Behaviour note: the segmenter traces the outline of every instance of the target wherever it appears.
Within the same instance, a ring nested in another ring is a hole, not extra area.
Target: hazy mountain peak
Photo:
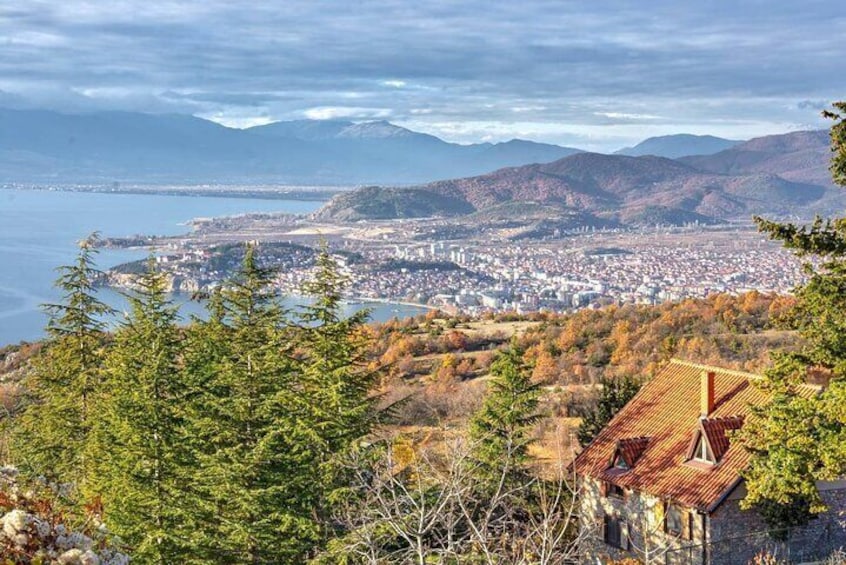
[[[287,137],[306,140],[322,140],[335,138],[346,128],[352,126],[353,122],[342,120],[322,120],[300,119],[301,120],[281,121],[249,128],[245,131],[262,135],[281,137]]]
[[[831,178],[828,168],[831,154],[829,134],[828,130],[812,130],[765,136],[753,139],[712,155],[704,155],[685,157],[682,161],[701,170],[724,174],[747,173],[773,173],[792,181],[827,186],[831,186]]]
[[[626,174],[683,174],[694,170],[690,166],[670,158],[649,154],[641,156],[633,156],[618,154],[608,154],[589,152],[581,152],[544,165],[543,168],[549,172],[573,174],[585,172],[591,175],[601,175],[618,174],[622,171]]]
[[[512,138],[512,139],[494,144],[494,145],[510,147],[518,147],[523,146],[532,148],[543,147],[562,147],[546,143],[529,140],[518,138]]]
[[[62,114],[57,112],[0,109],[0,182],[61,178],[67,182],[128,180],[137,181],[188,181],[225,180],[322,184],[416,183],[478,174],[509,166],[552,161],[577,150],[551,145],[521,142],[506,144],[455,144],[381,120],[356,123],[346,120],[291,120],[240,130],[185,114],[148,114],[128,112],[97,112],[82,114]]]
[[[698,135],[682,133],[677,134],[653,137],[644,140],[633,147],[629,147],[618,150],[615,154],[634,156],[652,155],[669,158],[677,158],[692,155],[710,155],[730,148],[743,142],[709,135]]]
[[[335,139],[381,139],[417,136],[424,137],[431,137],[424,134],[412,131],[383,120],[356,122],[345,120],[323,120],[301,119],[297,120],[275,122],[267,125],[253,127],[246,130],[254,133],[314,141],[319,141]]]
[[[811,149],[817,149],[822,146],[828,147],[830,140],[830,134],[828,130],[810,130],[806,131],[799,131],[782,134],[778,134],[760,137],[745,142],[738,146],[738,150],[755,151],[779,151],[783,152],[794,151],[801,151]]]
[[[426,135],[417,133],[384,120],[379,120],[350,124],[338,133],[337,137],[342,138],[383,138],[400,137],[416,135]]]

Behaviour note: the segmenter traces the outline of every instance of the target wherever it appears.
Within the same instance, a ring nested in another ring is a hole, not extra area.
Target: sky
[[[636,0],[479,0],[337,0],[199,0],[8,0],[0,3],[0,107],[49,109],[70,112],[110,110],[188,113],[237,128],[290,119],[385,120],[455,142],[501,141],[517,137],[595,150],[611,150],[651,136],[678,133],[710,134],[736,139],[824,126],[819,111],[832,101],[846,98],[846,13],[840,0]]]

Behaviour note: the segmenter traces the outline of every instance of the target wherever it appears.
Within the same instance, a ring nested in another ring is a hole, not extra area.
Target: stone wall
[[[709,562],[713,565],[745,565],[759,552],[766,551],[782,559],[798,563],[822,559],[838,549],[846,547],[846,489],[842,485],[821,483],[819,487],[824,501],[829,508],[828,512],[819,516],[806,527],[792,530],[785,542],[774,541],[767,533],[766,525],[756,512],[740,510],[740,500],[746,495],[742,485],[708,519]]]
[[[582,549],[582,563],[603,564],[613,560],[632,557],[648,563],[702,565],[702,542],[704,531],[703,516],[693,511],[691,540],[683,540],[664,533],[664,506],[660,499],[644,493],[628,490],[624,499],[601,495],[601,482],[591,479],[583,479],[580,483],[581,511],[580,515],[582,530],[587,536]],[[629,550],[623,550],[615,548],[605,543],[603,537],[603,522],[606,514],[616,515],[626,520],[628,527]]]
[[[582,545],[582,563],[601,564],[627,557],[632,557],[650,564],[679,565],[747,565],[756,554],[766,551],[791,562],[799,563],[818,560],[841,548],[846,549],[846,483],[820,484],[821,495],[830,510],[804,528],[793,530],[786,542],[775,542],[767,533],[766,525],[756,512],[740,510],[740,500],[747,494],[741,484],[718,509],[708,517],[693,510],[692,540],[680,540],[663,532],[663,504],[657,497],[628,490],[624,499],[601,495],[601,482],[584,478],[580,483],[581,508],[580,519],[587,540]],[[603,521],[606,514],[618,515],[628,521],[630,547],[628,551],[617,549],[605,543],[603,537]]]

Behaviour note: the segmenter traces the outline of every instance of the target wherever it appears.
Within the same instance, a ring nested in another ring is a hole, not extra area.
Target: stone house
[[[762,548],[798,560],[811,560],[846,545],[846,480],[817,485],[830,511],[814,520],[809,527],[792,533],[787,542],[776,542],[766,535],[766,526],[755,511],[743,511],[738,504],[745,494],[741,473],[751,458],[742,447],[731,445],[731,432],[740,428],[751,405],[762,404],[767,396],[752,384],[757,375],[673,360],[641,390],[576,458],[573,466],[581,487],[580,518],[585,538],[582,554],[584,563],[602,563],[631,556],[646,563],[745,564]],[[809,396],[817,393],[819,389],[811,386],[804,388]]]

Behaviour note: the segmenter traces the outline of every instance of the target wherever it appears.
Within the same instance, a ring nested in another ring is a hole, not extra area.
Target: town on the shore
[[[395,231],[387,241],[377,229],[343,233],[296,230],[259,242],[259,256],[265,265],[274,269],[277,285],[284,294],[297,294],[313,273],[315,250],[326,243],[348,280],[347,300],[410,303],[473,315],[502,312],[564,311],[615,304],[652,304],[707,296],[714,293],[788,293],[804,280],[802,262],[793,254],[769,241],[749,225],[739,226],[670,228],[661,226],[635,230],[581,230],[542,240],[422,240],[416,237],[398,238]],[[226,279],[238,265],[242,246],[235,243],[206,244],[202,238],[173,238],[157,248],[157,265],[168,277],[172,291],[190,292],[207,291]],[[111,269],[108,283],[120,287],[130,287],[141,266],[141,261]]]

